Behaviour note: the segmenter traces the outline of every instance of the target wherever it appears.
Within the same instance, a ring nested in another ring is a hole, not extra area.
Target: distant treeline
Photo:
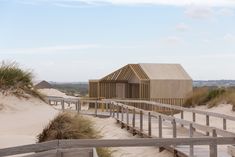
[[[235,80],[194,80],[193,83],[194,87],[199,87],[208,86],[212,86],[219,87],[217,86],[222,87],[235,87]]]
[[[88,83],[51,83],[53,87],[54,88],[55,88],[67,94],[67,95],[74,96],[87,96],[88,94]]]

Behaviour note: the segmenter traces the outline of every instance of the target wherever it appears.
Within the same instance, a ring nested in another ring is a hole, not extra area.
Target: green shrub
[[[211,101],[211,100],[216,98],[224,94],[226,91],[225,89],[212,89],[211,91],[210,89],[207,95],[205,102]]]
[[[97,136],[97,132],[95,132],[92,126],[92,122],[90,120],[86,119],[81,116],[77,115],[72,115],[68,113],[63,113],[65,114],[59,114],[55,119],[51,121],[49,125],[45,127],[42,133],[38,135],[38,142],[42,142],[57,139],[83,139],[96,138]]]
[[[31,72],[22,70],[18,66],[15,62],[11,63],[7,63],[7,64],[4,62],[3,61],[0,67],[0,85],[2,89],[7,89],[12,88],[17,89],[21,88],[23,89],[28,88],[32,88],[33,85],[32,80],[33,76]]]
[[[209,101],[208,102],[208,107],[210,108],[218,105],[219,104],[223,103],[224,104],[230,104],[235,105],[235,90],[233,89],[229,89],[231,88],[227,89],[223,91],[219,94]]]
[[[11,62],[7,63],[3,62],[0,65],[0,91],[4,93],[8,93],[9,92],[17,96],[24,96],[24,92],[25,93],[38,97],[43,100],[43,96],[35,89],[33,87],[33,81],[32,83],[33,75],[31,71],[29,71],[20,69],[17,63],[15,62]]]
[[[197,87],[199,88],[194,88],[193,92],[186,100],[184,104],[185,107],[190,107],[198,105],[208,105],[209,109],[210,108],[222,103],[226,103],[230,104],[235,105],[235,89],[231,88],[215,88],[201,87]]]
[[[97,148],[96,151],[97,149],[97,153],[99,157],[111,157],[112,155],[112,151],[108,148]]]
[[[93,128],[93,124],[90,120],[85,118],[82,116],[76,114],[68,113],[64,113],[60,114],[56,117],[44,128],[42,133],[38,135],[38,143],[57,139],[89,139],[98,138],[100,137],[97,131]],[[111,157],[111,151],[107,148],[98,148],[97,151],[99,157]]]
[[[198,87],[193,89],[193,93],[190,93],[188,97],[184,103],[184,107],[191,107],[197,105],[205,105],[207,97],[208,91],[209,93],[209,88],[207,87]]]

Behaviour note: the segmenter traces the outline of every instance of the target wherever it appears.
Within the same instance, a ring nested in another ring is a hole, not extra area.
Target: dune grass
[[[57,139],[89,139],[100,138],[99,132],[98,132],[93,128],[93,124],[90,120],[85,118],[82,116],[76,114],[68,113],[64,113],[60,114],[56,117],[44,128],[42,133],[38,135],[38,143]],[[107,148],[98,148],[97,151],[99,157],[111,157],[111,151]]]
[[[4,94],[10,93],[20,97],[25,96],[24,94],[26,93],[33,96],[37,97],[43,100],[43,96],[35,89],[33,88],[33,84],[32,79],[33,81],[33,75],[31,71],[24,70],[20,69],[17,63],[15,62],[9,62],[7,63],[3,61],[0,65],[0,91]]]
[[[225,104],[233,104],[231,105],[235,106],[235,89],[231,87],[232,88],[217,88],[201,87],[197,87],[193,89],[193,94],[190,94],[192,95],[188,97],[184,104],[185,107],[194,107],[200,105],[208,105],[209,108],[216,106],[222,103]],[[234,108],[235,110],[235,107]]]

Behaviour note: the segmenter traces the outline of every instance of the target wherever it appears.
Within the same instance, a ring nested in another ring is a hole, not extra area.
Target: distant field
[[[55,88],[67,94],[67,95],[74,96],[87,96],[88,94],[88,83],[51,83],[53,87],[54,88]]]

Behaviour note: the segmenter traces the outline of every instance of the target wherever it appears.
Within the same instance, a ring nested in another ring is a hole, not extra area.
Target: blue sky
[[[19,63],[23,68],[32,69],[35,74],[36,79],[44,79],[52,81],[86,81],[89,79],[99,78],[128,63],[181,63],[194,80],[199,79],[205,80],[212,79],[235,79],[235,35],[235,1],[231,0],[214,0],[212,4],[210,0],[177,0],[173,1],[161,0],[47,0],[0,0],[0,60],[15,61]]]

